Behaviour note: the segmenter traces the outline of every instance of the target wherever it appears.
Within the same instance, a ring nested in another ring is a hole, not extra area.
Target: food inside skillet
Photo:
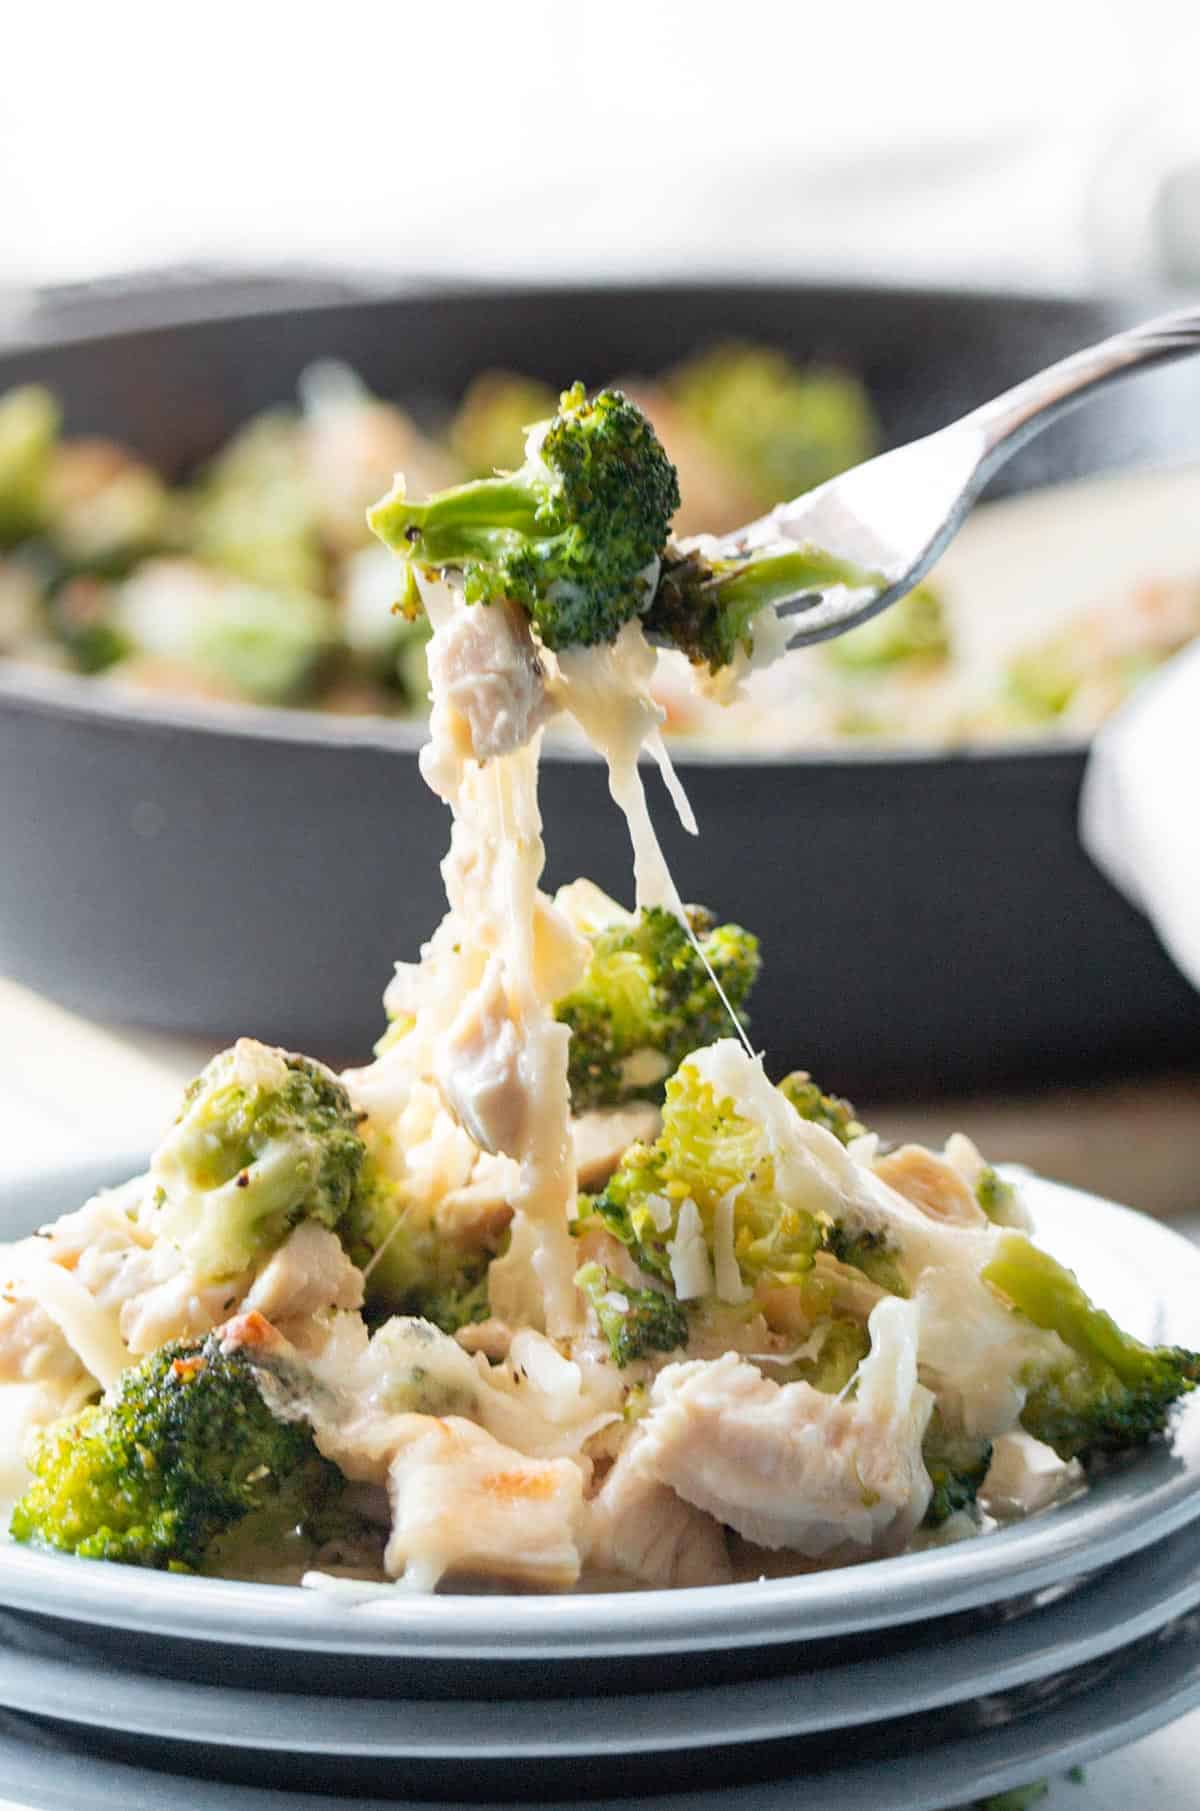
[[[340,713],[422,714],[427,708],[426,621],[396,609],[395,564],[366,531],[364,508],[403,469],[412,495],[521,465],[526,424],[553,411],[555,395],[531,379],[489,372],[473,384],[440,433],[424,433],[402,409],[371,397],[345,368],[324,364],[304,374],[299,408],[273,410],[250,421],[200,473],[173,487],[115,443],[63,438],[53,397],[35,387],[0,397],[0,654],[101,677],[108,683],[184,697],[321,708]],[[794,656],[731,711],[713,708],[678,661],[661,663],[655,686],[669,733],[738,744],[947,743],[1089,733],[1158,664],[1200,633],[1200,581],[1152,583],[1044,629],[982,665],[968,656],[958,616],[970,599],[930,584],[855,634]],[[862,385],[842,371],[798,368],[776,351],[737,345],[711,348],[659,379],[625,386],[653,422],[681,476],[676,535],[730,529],[876,451],[880,434]]]
[[[374,1062],[338,1077],[312,1060],[243,1038],[195,1079],[144,1175],[96,1197],[12,1251],[0,1317],[0,1374],[16,1541],[88,1558],[328,1586],[347,1576],[420,1590],[471,1583],[540,1590],[695,1585],[867,1559],[984,1529],[988,1513],[1081,1485],[1089,1465],[1155,1438],[1200,1374],[1200,1356],[1129,1337],[1033,1239],[1019,1193],[958,1136],[942,1150],[885,1149],[849,1106],[802,1073],[772,1081],[745,1028],[760,953],[751,933],[681,904],[654,834],[637,760],[649,748],[687,821],[650,688],[657,653],[644,632],[671,549],[675,472],[640,410],[612,391],[589,400],[577,386],[529,436],[518,479],[413,501],[401,480],[369,515],[401,560],[395,584],[428,614],[432,713],[421,773],[452,814],[445,915],[414,964],[398,965]],[[633,843],[636,907],[628,912],[585,880],[546,896],[536,782],[543,727],[567,714],[603,755]],[[734,686],[773,643],[769,602],[752,615],[707,592],[697,601]],[[668,625],[694,655],[699,635],[683,592]]]

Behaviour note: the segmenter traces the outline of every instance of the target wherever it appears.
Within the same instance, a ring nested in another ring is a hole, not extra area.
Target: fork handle
[[[985,439],[980,476],[986,476],[1032,436],[1077,405],[1088,394],[1135,371],[1200,352],[1200,307],[1192,307],[1127,329],[1063,359],[971,412],[963,421],[980,429]]]

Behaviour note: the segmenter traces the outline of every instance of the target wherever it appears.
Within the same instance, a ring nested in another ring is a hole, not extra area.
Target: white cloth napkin
[[[1103,872],[1150,920],[1169,954],[1190,982],[1200,990],[1200,645],[1198,641],[1154,675],[1096,737],[1085,776],[1080,805],[1080,833],[1084,846]]]

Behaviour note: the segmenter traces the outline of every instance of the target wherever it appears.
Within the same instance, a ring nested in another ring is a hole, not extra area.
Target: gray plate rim
[[[1129,1646],[1200,1605],[1200,1529],[1186,1529],[1061,1598],[1005,1623],[957,1635],[952,1643],[937,1644],[761,1679],[640,1694],[603,1694],[601,1719],[594,1699],[416,1700],[401,1697],[317,1696],[181,1681],[105,1664],[0,1647],[0,1705],[65,1723],[151,1737],[169,1730],[174,1741],[265,1752],[452,1762],[466,1754],[481,1762],[665,1754],[801,1737],[907,1717],[1049,1679]]]
[[[0,1544],[0,1602],[8,1607],[140,1632],[227,1644],[507,1663],[515,1659],[695,1652],[714,1647],[752,1647],[816,1639],[893,1626],[999,1601],[1102,1567],[1158,1541],[1200,1515],[1200,1392],[1177,1415],[1171,1438],[1100,1480],[1085,1496],[976,1541],[824,1573],[702,1589],[556,1597],[407,1596],[381,1607],[354,1607],[298,1588],[143,1572]],[[1099,1261],[1112,1278],[1139,1279],[1153,1301],[1153,1325],[1137,1328],[1146,1336],[1199,1343],[1200,1250],[1162,1224],[1064,1185],[1026,1176],[1022,1184],[1048,1246],[1080,1269],[1086,1286]],[[0,1236],[77,1204],[91,1188],[137,1169],[142,1159],[108,1159],[0,1187]]]
[[[774,1811],[787,1802],[819,1803],[825,1811],[939,1811],[949,1803],[989,1796],[1096,1758],[1150,1734],[1200,1705],[1200,1631],[1182,1625],[1167,1633],[1127,1671],[1117,1666],[1089,1689],[976,1732],[901,1753],[854,1762],[845,1767],[715,1790],[708,1800],[714,1811]],[[64,1750],[34,1727],[28,1740],[22,1718],[0,1718],[0,1776],[5,1791],[30,1811],[296,1811],[296,1792],[184,1778],[100,1758],[82,1748]],[[443,1811],[447,1800],[311,1796],[312,1811]],[[587,1811],[696,1811],[696,1793],[589,1799]],[[489,1799],[493,1811],[529,1811],[509,1800]],[[461,1802],[447,1781],[449,1802]]]

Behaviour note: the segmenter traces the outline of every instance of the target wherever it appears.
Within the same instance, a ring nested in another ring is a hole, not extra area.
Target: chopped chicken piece
[[[580,1537],[584,1520],[583,1472],[572,1459],[530,1460],[465,1419],[407,1415],[397,1427],[397,1446],[387,1476],[394,1521],[385,1556],[386,1569],[418,1589],[432,1589],[444,1577],[484,1579],[542,1590],[568,1590],[577,1582],[581,1568]]]
[[[712,1517],[687,1502],[654,1476],[639,1438],[635,1434],[609,1472],[599,1493],[590,1503],[589,1564],[598,1571],[619,1573],[653,1588],[728,1583],[732,1576],[724,1530]]]
[[[987,1226],[987,1217],[960,1172],[942,1156],[920,1145],[907,1144],[876,1161],[873,1167],[876,1175],[910,1202],[932,1218],[951,1225]]]
[[[22,1285],[14,1281],[5,1283],[0,1298],[0,1383],[58,1383],[68,1385],[85,1377],[87,1372],[57,1324],[38,1303],[20,1293]]]
[[[1062,1461],[1053,1450],[1021,1431],[1001,1437],[994,1443],[991,1462],[980,1495],[988,1511],[1000,1517],[1022,1516],[1044,1509],[1082,1483],[1085,1474],[1077,1461]]]
[[[272,1322],[288,1324],[329,1309],[354,1310],[362,1307],[364,1292],[363,1273],[350,1262],[337,1235],[315,1220],[306,1220],[296,1227],[259,1273],[243,1303],[244,1311],[257,1311]]]
[[[606,1183],[630,1145],[636,1142],[653,1143],[661,1130],[661,1113],[652,1103],[635,1103],[630,1105],[589,1111],[571,1120],[578,1185],[581,1189],[592,1192]]]
[[[646,1465],[678,1494],[762,1547],[792,1549],[816,1559],[844,1546],[875,1554],[897,1551],[922,1521],[931,1491],[920,1448],[934,1398],[916,1379],[917,1309],[895,1298],[879,1304],[870,1317],[871,1351],[859,1370],[853,1397],[825,1395],[803,1382],[776,1385],[732,1352],[715,1361],[674,1364],[660,1373],[653,1387],[651,1412],[640,1425]]]
[[[495,956],[489,960],[482,982],[463,1004],[445,1036],[439,1042],[435,1060],[438,1083],[448,1107],[471,1138],[484,1152],[513,1154],[520,1149],[529,1104],[521,1073],[523,1042],[505,987],[503,962]]]
[[[524,612],[498,603],[463,610],[429,643],[428,656],[431,684],[454,712],[454,735],[461,752],[482,763],[524,747],[554,710],[546,694],[543,672]]]

